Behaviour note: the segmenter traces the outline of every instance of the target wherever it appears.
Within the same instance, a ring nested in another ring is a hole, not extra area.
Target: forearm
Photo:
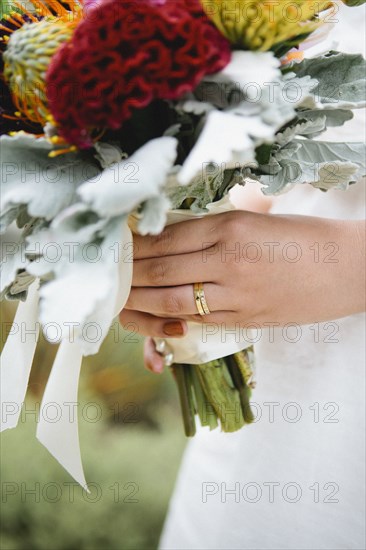
[[[281,324],[296,320],[291,318],[291,312],[297,312],[298,322],[302,323],[319,322],[334,319],[365,311],[365,221],[336,220],[298,216],[273,216],[280,224],[282,236],[284,219],[296,221],[286,239],[278,248],[278,261],[284,260],[288,265],[288,304],[284,295]],[[296,249],[299,257],[297,262],[292,263],[292,259],[296,256]],[[274,238],[277,230],[274,229]],[[291,240],[294,244],[292,248]]]
[[[330,264],[329,276],[334,276],[334,286],[330,288],[327,297],[329,313],[336,317],[340,317],[364,311],[366,302],[366,268],[365,231],[365,221],[342,221],[337,224],[335,243],[339,242],[339,251],[335,258],[339,260],[338,264]]]

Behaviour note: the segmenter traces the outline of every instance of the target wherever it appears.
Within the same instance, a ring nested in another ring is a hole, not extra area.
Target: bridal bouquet
[[[37,437],[73,476],[86,487],[79,450],[77,421],[62,413],[56,422],[45,421],[47,405],[56,402],[64,414],[77,399],[77,387],[82,355],[96,354],[115,316],[125,305],[132,284],[133,232],[158,235],[167,224],[230,210],[229,189],[250,179],[260,182],[264,194],[279,194],[298,184],[310,184],[322,190],[345,189],[365,173],[365,148],[363,144],[332,143],[315,139],[330,126],[341,126],[353,117],[352,109],[365,107],[365,61],[361,56],[332,51],[305,60],[301,51],[323,40],[336,18],[336,4],[328,1],[167,0],[31,0],[27,8],[16,0],[5,5],[0,28],[0,47],[2,55],[1,152],[2,161],[1,230],[5,233],[18,225],[18,242],[5,240],[1,270],[1,297],[21,300],[2,357],[3,429],[17,425],[37,340],[23,337],[22,327],[40,327],[50,341],[61,343],[50,375],[41,406]],[[194,435],[196,413],[202,424],[232,432],[253,420],[249,402],[254,383],[253,351],[247,342],[232,335],[223,342],[212,336],[203,341],[200,324],[191,323],[187,337],[157,343],[170,360],[178,385],[187,435]],[[361,5],[364,0],[343,2],[349,5]]]

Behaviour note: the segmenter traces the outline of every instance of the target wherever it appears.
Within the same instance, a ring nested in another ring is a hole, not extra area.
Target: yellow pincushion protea
[[[272,50],[281,45],[289,43],[288,50],[296,44],[296,38],[299,38],[299,42],[306,36],[314,31],[324,23],[317,16],[323,11],[333,6],[333,2],[325,1],[313,2],[309,0],[201,0],[205,12],[215,25],[234,46],[250,50],[267,51]]]
[[[46,2],[41,3],[34,1],[35,11],[27,11],[18,2],[13,3],[19,8],[19,12],[12,12],[4,18],[9,26],[1,25],[2,30],[8,31],[9,35],[5,35],[6,47],[3,54],[4,68],[4,78],[10,89],[14,103],[18,111],[18,116],[25,116],[27,120],[43,125],[52,118],[47,107],[47,102],[45,90],[45,76],[51,60],[60,45],[69,40],[82,15],[81,5],[77,2],[68,1],[73,11],[66,10],[57,0],[50,0],[48,8]]]

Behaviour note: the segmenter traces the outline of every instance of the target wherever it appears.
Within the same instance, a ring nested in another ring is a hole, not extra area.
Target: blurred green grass
[[[1,470],[2,488],[2,524],[0,546],[3,550],[28,550],[107,549],[115,550],[156,548],[184,443],[181,432],[168,410],[161,406],[159,410],[159,430],[153,430],[136,425],[132,428],[113,427],[104,421],[96,423],[80,422],[81,445],[84,467],[91,492],[88,496],[35,439],[35,423],[28,414],[26,423],[21,423],[17,429],[3,434]]]
[[[156,548],[185,442],[175,385],[169,371],[160,376],[154,376],[143,368],[141,340],[123,331],[116,322],[97,356],[87,357],[83,362],[79,396],[79,425],[82,456],[86,477],[91,489],[90,497],[82,490],[35,438],[36,420],[33,412],[39,405],[57,348],[41,339],[33,364],[26,405],[17,428],[1,434],[1,533],[0,546],[2,550],[36,550],[151,549]],[[2,328],[9,327],[15,307],[7,302],[2,308]],[[5,341],[6,334],[1,334],[1,343]]]

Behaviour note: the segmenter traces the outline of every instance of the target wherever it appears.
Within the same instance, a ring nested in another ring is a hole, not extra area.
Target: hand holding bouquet
[[[44,404],[53,399],[65,403],[76,399],[78,374],[82,355],[97,353],[116,313],[125,306],[130,292],[132,276],[132,230],[141,235],[159,235],[167,223],[180,217],[201,217],[231,208],[227,196],[231,188],[250,179],[260,183],[265,194],[279,194],[298,184],[310,184],[326,192],[330,188],[345,189],[365,173],[363,144],[329,143],[315,139],[330,126],[341,126],[353,117],[352,109],[364,107],[365,61],[361,56],[330,52],[313,59],[302,60],[301,49],[322,39],[332,19],[334,3],[299,0],[292,2],[197,0],[101,0],[56,2],[34,1],[34,9],[26,12],[15,0],[1,22],[0,31],[3,69],[1,157],[5,167],[0,222],[5,233],[14,221],[22,231],[17,242],[5,252],[2,268],[2,296],[27,301],[19,307],[17,320],[40,320],[44,328],[54,323],[61,344],[44,397]],[[234,341],[204,349],[192,326],[180,344],[170,340],[174,361],[185,365],[174,367],[182,402],[187,434],[194,434],[194,414],[199,413],[202,423],[232,431],[253,419],[248,402],[253,384],[252,352],[245,341]],[[3,402],[14,402],[18,407],[5,428],[16,425],[35,348],[27,342],[19,353],[20,341],[11,332],[3,354]],[[77,426],[57,425],[39,423],[38,437],[76,479],[85,484],[78,449]],[[224,412],[238,403],[240,414],[230,423]],[[205,315],[204,301],[199,291],[197,300]],[[93,338],[87,335],[91,324],[97,332]],[[50,259],[50,244],[57,254]],[[344,2],[356,6],[363,2]]]

